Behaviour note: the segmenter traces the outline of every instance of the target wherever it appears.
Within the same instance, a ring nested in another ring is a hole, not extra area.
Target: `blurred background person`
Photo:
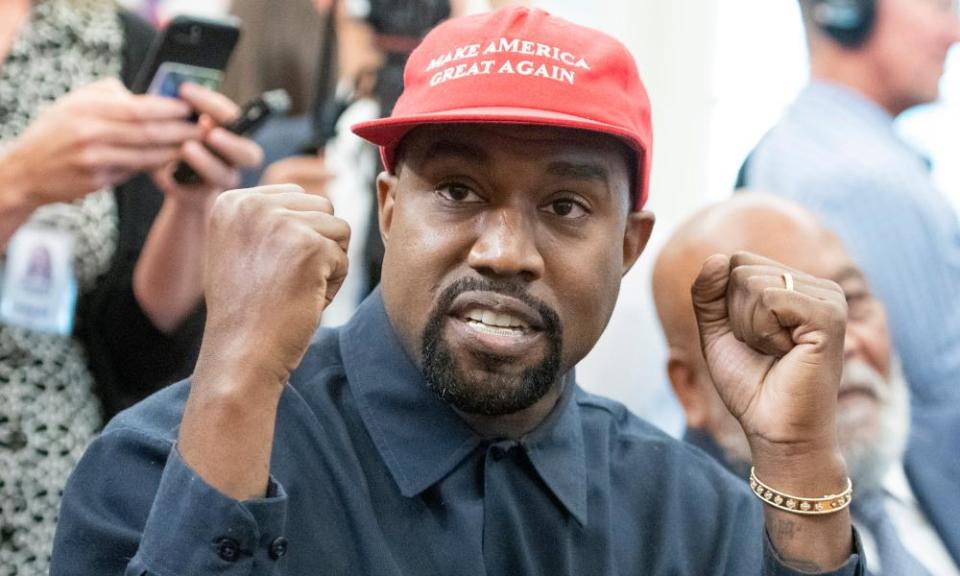
[[[217,193],[238,183],[238,167],[256,165],[262,153],[256,144],[213,126],[233,120],[239,110],[228,98],[198,87],[183,87],[181,100],[130,94],[120,80],[131,82],[153,36],[151,27],[108,2],[89,0],[10,0],[0,4],[0,242],[6,253],[0,336],[0,575],[46,574],[59,500],[67,476],[92,436],[112,414],[191,371],[202,326],[202,251],[208,214]],[[13,283],[19,245],[48,250],[53,268],[47,285]],[[10,321],[8,312],[24,305],[12,301],[14,294],[49,297],[63,319],[55,326]],[[203,178],[200,184],[187,187],[174,183],[172,168],[182,158]],[[201,114],[198,123],[187,121],[193,109]],[[75,309],[70,300],[73,289],[79,294]]]
[[[817,222],[816,217],[792,202],[767,195],[743,194],[697,212],[677,228],[657,258],[652,279],[657,310],[669,348],[667,369],[673,389],[684,407],[687,425],[686,439],[708,452],[741,478],[748,478],[750,453],[743,431],[719,398],[703,359],[688,287],[709,255],[747,250],[774,259],[803,272],[834,280],[846,291],[848,305],[844,372],[838,398],[838,438],[854,484],[853,520],[861,535],[870,570],[874,575],[949,576],[960,574],[960,462],[952,451],[960,438],[960,410],[949,408],[916,420],[911,429],[908,387],[891,344],[883,306],[871,295],[866,281],[837,237]]]
[[[927,160],[908,146],[894,131],[894,118],[913,107],[936,99],[948,49],[960,39],[956,0],[800,0],[810,56],[810,81],[777,124],[759,143],[741,170],[741,183],[792,199],[812,209],[843,241],[889,311],[893,338],[901,355],[917,411],[948,403],[960,407],[960,222],[948,199],[933,185]]]

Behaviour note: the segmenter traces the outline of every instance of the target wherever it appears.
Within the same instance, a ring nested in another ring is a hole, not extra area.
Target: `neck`
[[[561,377],[540,400],[527,408],[510,414],[500,415],[487,415],[466,413],[454,408],[457,413],[475,433],[485,438],[520,440],[542,423],[553,410],[567,385],[570,385],[565,377]]]
[[[811,52],[811,80],[841,85],[854,91],[883,108],[892,116],[896,117],[908,107],[894,97],[890,90],[884,74],[863,52],[864,48],[852,49],[830,45],[822,45]]]

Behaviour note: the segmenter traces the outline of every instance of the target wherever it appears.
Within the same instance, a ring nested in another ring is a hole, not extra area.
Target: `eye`
[[[848,315],[851,320],[862,320],[871,316],[874,303],[877,301],[867,293],[859,292],[847,294]]]
[[[577,219],[589,215],[589,211],[584,204],[573,198],[558,198],[545,205],[543,209],[557,216],[567,219]]]
[[[435,191],[443,198],[452,202],[459,203],[474,203],[481,202],[483,199],[468,186],[461,183],[453,182],[440,185]]]

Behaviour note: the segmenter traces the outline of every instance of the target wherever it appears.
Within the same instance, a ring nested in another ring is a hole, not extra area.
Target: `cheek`
[[[463,258],[455,227],[432,225],[414,203],[401,203],[396,207],[391,227],[391,233],[386,245],[382,269],[382,281],[381,289],[387,309],[396,328],[405,339],[418,338],[429,317],[437,295],[446,284],[446,279]]]
[[[571,257],[556,265],[557,272],[551,274],[551,283],[557,299],[563,323],[565,345],[568,361],[571,365],[576,363],[592,349],[604,330],[611,316],[618,297],[621,277],[622,258],[610,253],[595,253],[588,256]]]

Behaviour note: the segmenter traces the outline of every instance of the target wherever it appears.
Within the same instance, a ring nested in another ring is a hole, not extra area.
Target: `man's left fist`
[[[844,292],[835,282],[811,276],[762,257],[744,252],[733,256],[715,255],[706,261],[692,287],[692,296],[704,357],[719,394],[729,410],[740,422],[751,444],[802,449],[806,446],[826,446],[835,444],[835,415],[838,389],[842,372],[845,328],[847,310]]]

